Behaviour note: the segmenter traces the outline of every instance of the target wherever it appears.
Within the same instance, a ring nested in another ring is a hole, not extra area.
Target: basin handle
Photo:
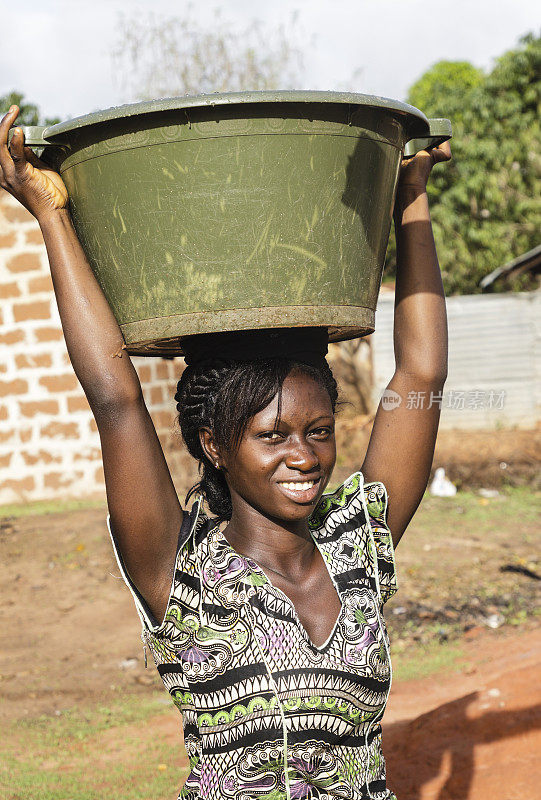
[[[429,127],[429,136],[422,138],[415,138],[408,141],[405,146],[404,151],[404,158],[410,158],[423,149],[431,149],[452,138],[452,128],[450,120],[442,118],[428,119]]]
[[[54,147],[59,145],[48,140],[42,135],[46,129],[46,126],[17,126],[14,127],[21,127],[24,133],[25,143],[26,146],[30,147],[37,157],[43,158],[43,154],[46,148]],[[8,144],[10,143],[14,128],[12,128],[8,133]]]

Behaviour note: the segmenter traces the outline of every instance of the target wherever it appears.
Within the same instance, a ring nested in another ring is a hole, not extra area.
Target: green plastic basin
[[[72,219],[86,254],[123,332],[129,353],[147,355],[181,355],[183,336],[210,332],[286,326],[327,326],[331,342],[371,333],[389,233],[401,156],[451,138],[449,120],[427,120],[421,111],[403,103],[365,95],[328,92],[291,91],[218,94],[168,99],[115,107],[42,129],[26,128],[27,142],[61,173],[69,191]]]

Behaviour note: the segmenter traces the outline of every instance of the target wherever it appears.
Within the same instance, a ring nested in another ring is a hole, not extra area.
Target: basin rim
[[[279,90],[277,91],[254,91],[204,94],[163,98],[115,106],[78,117],[46,127],[43,131],[44,138],[49,139],[90,126],[102,123],[166,111],[208,108],[219,106],[296,103],[317,104],[345,104],[375,108],[412,118],[429,126],[428,120],[424,113],[407,103],[376,95],[331,91],[307,90]]]

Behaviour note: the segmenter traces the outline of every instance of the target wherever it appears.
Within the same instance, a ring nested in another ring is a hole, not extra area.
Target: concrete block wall
[[[541,419],[541,290],[525,292],[453,296],[446,299],[449,333],[449,371],[441,400],[434,400],[441,408],[440,429],[487,430],[515,427],[525,429],[535,429]],[[376,330],[372,336],[374,372],[374,402],[378,402],[395,369],[393,338],[394,295],[382,293],[379,297],[376,312]],[[423,405],[414,407],[428,407],[431,398],[417,398]]]
[[[34,218],[7,193],[0,189],[0,504],[55,498],[105,496],[99,434],[85,396],[72,369],[64,340],[50,276],[47,257],[39,227]],[[182,446],[175,413],[174,392],[184,364],[182,359],[139,358],[132,358],[141,381],[146,401],[179,492],[195,481],[195,468]]]

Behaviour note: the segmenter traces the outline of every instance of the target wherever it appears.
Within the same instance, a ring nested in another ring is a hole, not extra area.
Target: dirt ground
[[[428,678],[395,684],[386,713],[383,740],[387,763],[388,783],[400,800],[521,800],[538,797],[541,784],[541,688],[539,680],[541,653],[541,631],[532,629],[518,634],[477,632],[464,646],[464,668],[457,674],[436,675]]]
[[[539,431],[500,431],[497,435],[440,433],[435,461],[445,466],[456,483],[502,490],[491,499],[463,490],[453,499],[425,498],[398,552],[400,590],[386,608],[398,670],[384,724],[384,749],[388,766],[388,783],[400,800],[533,800],[541,784],[541,688],[539,677],[541,634],[534,613],[539,585],[539,493],[534,491],[534,452],[539,443]],[[3,600],[0,610],[0,711],[4,726],[41,716],[57,718],[70,708],[111,703],[121,691],[145,698],[164,687],[151,662],[145,671],[139,623],[131,597],[120,577],[107,534],[104,506],[84,510],[0,519],[0,578]],[[173,746],[180,745],[178,714],[171,706],[146,722],[145,737],[161,736]],[[443,655],[428,677],[411,677],[400,665],[419,656],[419,647],[428,642]],[[362,436],[356,435],[348,444],[363,454]],[[337,481],[354,471],[343,463],[335,476]],[[346,427],[339,434],[348,439]]]
[[[446,474],[458,488],[500,488],[505,485],[514,486],[527,485],[536,489],[541,489],[540,455],[541,451],[541,424],[534,429],[505,429],[490,431],[439,430],[437,439],[432,470],[432,475],[437,467],[444,467]],[[348,477],[351,464],[359,464],[366,451],[372,426],[371,418],[351,414],[347,407],[338,415],[337,434],[338,463],[333,477],[338,481]]]

